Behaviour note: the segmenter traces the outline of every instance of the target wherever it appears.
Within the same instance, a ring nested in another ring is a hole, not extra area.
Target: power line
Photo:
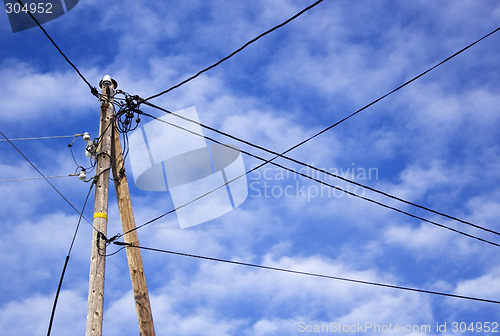
[[[391,91],[352,113],[346,117],[315,134],[309,137],[281,153],[274,153],[275,157],[256,167],[259,168],[268,163],[272,162],[279,157],[291,160],[285,154],[299,147],[347,120],[401,89],[455,57],[473,46],[483,40],[497,32],[500,28],[499,27],[456,52],[450,56],[423,72],[402,84]],[[366,186],[360,185],[372,191],[377,192],[397,200],[420,208],[451,219],[456,220],[464,224],[470,225],[479,229],[484,230],[499,235],[499,233],[497,232],[480,226],[431,209],[402,199]],[[144,100],[141,99],[142,102],[150,106],[161,110],[168,113],[173,113],[146,101],[157,96],[153,96]],[[201,126],[229,137],[227,133],[223,133],[211,127],[200,124]],[[235,140],[242,141],[241,139],[235,137],[231,137]],[[241,177],[255,170],[254,169],[239,177]],[[161,93],[162,94],[168,92],[170,89]],[[248,142],[243,142],[247,144],[254,145]],[[180,117],[186,120],[190,120],[186,118]],[[310,169],[314,167],[309,165]],[[349,182],[354,183],[353,181],[348,180]],[[265,150],[262,146],[260,149]]]
[[[216,67],[225,61],[229,59],[247,47],[261,38],[278,29],[282,27],[295,19],[308,11],[322,2],[324,0],[319,0],[311,5],[305,8],[293,16],[286,20],[280,24],[270,29],[254,38],[227,56],[223,58],[217,62],[204,69],[200,71],[196,74],[190,77],[176,85],[173,86],[166,90],[152,96],[146,98],[146,101],[156,98],[173,90],[179,87],[196,78],[202,74]]]
[[[54,136],[36,137],[16,138],[11,138],[10,141],[17,141],[36,140],[53,139],[66,138],[70,138],[75,137],[80,135],[81,134],[76,134],[74,135],[58,136]],[[8,140],[2,139],[0,139],[0,142],[4,142]]]
[[[456,52],[442,61],[423,72],[402,84],[396,88],[375,100],[354,112],[337,122],[331,125],[310,137],[304,140],[280,154],[280,156],[289,152],[299,147],[320,135],[326,132],[340,124],[346,121],[357,114],[365,110],[380,101],[396,92],[430,72],[465,51],[500,30],[500,27],[499,27],[470,44]]]
[[[27,11],[27,12],[37,25],[42,31],[61,55],[72,68],[76,71],[79,76],[86,84],[89,87],[92,94],[93,95],[97,97],[99,96],[97,88],[93,87],[88,81],[82,74],[79,70],[69,59],[63,52],[47,32],[33,15],[30,11]],[[21,6],[21,8],[24,8],[25,4],[19,0],[17,0]]]
[[[267,160],[264,164],[259,166],[259,168],[267,163],[272,162],[279,157],[287,159],[289,158],[284,155],[301,146],[322,134],[330,130],[361,112],[365,110],[387,97],[420,78],[468,49],[500,30],[500,26],[496,29],[456,52],[450,56],[423,72],[402,84],[391,91],[352,113],[346,117],[311,136],[293,146],[281,153],[276,153],[274,158]],[[411,204],[414,202],[409,202],[399,198],[393,197],[397,200],[420,208],[460,222],[498,235],[498,232],[488,229],[482,227],[460,219],[445,214],[417,204]],[[151,106],[169,113],[164,109],[160,108],[146,101],[161,94],[159,94],[142,101],[143,102]],[[387,193],[379,192],[384,195],[393,198]],[[370,190],[377,192],[374,188],[366,187]],[[170,89],[160,93],[162,94],[168,92]],[[212,130],[218,132],[213,128],[209,128]],[[242,139],[233,138],[239,141]]]
[[[11,182],[20,181],[35,180],[42,179],[57,178],[72,177],[80,175],[78,174],[70,174],[66,175],[52,176],[38,177],[22,178],[12,179],[8,179],[0,180],[0,182]]]
[[[175,116],[184,120],[201,126],[202,127],[237,141],[253,147],[295,163],[324,174],[369,190],[398,201],[427,211],[459,222],[500,236],[500,232],[495,231],[472,223],[430,208],[418,204],[390,194],[385,192],[349,179],[345,177],[335,174],[300,161],[288,156],[281,154],[277,152],[255,144],[251,142],[221,131],[178,114],[167,110],[149,102],[144,102],[145,104],[162,111]],[[179,128],[214,142],[213,139],[197,133],[193,132],[181,127],[178,127]],[[177,127],[176,125],[166,122],[147,113],[142,113],[145,115],[161,122],[167,123],[173,126]],[[267,160],[245,152],[245,154],[255,157],[263,161]]]
[[[82,215],[85,220],[92,225],[92,223],[81,213],[80,213],[78,209],[76,209],[74,205],[59,191],[49,180],[27,157],[16,147],[12,141],[5,136],[3,132],[0,131],[0,133],[14,148],[42,177],[66,202],[67,203],[79,214]]]
[[[401,286],[369,281],[348,278],[321,274],[269,266],[223,259],[203,256],[172,251],[154,248],[133,245],[128,243],[118,242],[113,243],[120,246],[125,246],[169,254],[218,262],[226,263],[236,265],[256,268],[302,275],[323,278],[333,280],[348,282],[367,285],[382,287],[401,290],[442,296],[468,300],[478,301],[488,303],[500,304],[500,301],[474,297],[454,294],[423,289]]]
[[[246,151],[240,150],[243,153],[263,161],[263,163],[223,184],[174,209],[167,212],[137,227],[122,234],[118,234],[107,241],[111,242],[124,235],[137,230],[158,220],[169,214],[174,212],[205,197],[257,169],[268,163],[270,163],[282,169],[289,171],[336,190],[338,190],[351,196],[362,199],[385,208],[428,223],[454,232],[473,239],[498,247],[500,247],[500,244],[491,241],[450,227],[422,217],[410,213],[358,194],[346,190],[305,174],[266,159],[260,157]],[[182,127],[160,119],[158,120],[193,134],[207,139],[220,145],[233,149],[232,147],[209,137],[201,135],[195,132]],[[143,114],[150,117],[156,118],[146,113]]]
[[[60,278],[58,286],[54,300],[51,314],[48,329],[47,336],[50,336],[51,331],[54,318],[58,300],[63,281],[70,256],[80,225],[86,205],[93,187],[94,183],[92,183],[90,187],[87,195],[81,212],[80,211],[80,216],[68,251]]]
[[[348,116],[310,137],[291,147],[283,152],[278,154],[269,160],[264,161],[263,163],[219,187],[177,208],[178,209],[187,205],[221,188],[235,180],[252,172],[268,163],[272,162],[279,157],[283,157],[287,153],[306,143],[336,126],[387,97],[413,82],[441,65],[488,37],[500,30],[500,26],[486,35],[458,51],[442,61],[406,82],[391,91],[352,113]],[[442,225],[425,219],[421,219],[427,222],[441,226],[451,230],[488,243],[497,246],[499,245],[492,242]],[[407,213],[403,211],[372,200],[370,200],[383,206],[408,215],[412,217],[420,219],[420,217]],[[175,211],[175,209],[157,217],[146,223],[137,227],[135,230],[151,223]],[[497,234],[496,231],[491,230],[478,226],[476,227]],[[152,104],[141,99],[141,101],[151,106],[154,104]],[[475,226],[475,224],[459,220],[464,223]],[[434,212],[440,214],[442,213]]]

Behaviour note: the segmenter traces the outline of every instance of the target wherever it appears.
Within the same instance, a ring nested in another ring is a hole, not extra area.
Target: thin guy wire
[[[8,179],[0,180],[0,182],[11,182],[20,181],[35,180],[49,178],[56,178],[71,177],[78,176],[78,174],[67,174],[69,175],[52,176],[40,177],[22,178],[12,179]]]
[[[80,77],[87,85],[90,89],[92,94],[97,97],[98,96],[98,92],[96,88],[91,85],[88,81],[81,73],[78,69],[68,58],[62,51],[59,47],[47,32],[38,21],[32,14],[29,10],[28,12],[29,16],[30,16],[57,50],[66,61],[77,73]],[[17,0],[22,7],[23,9],[25,5],[24,3],[19,0]]]
[[[69,260],[70,256],[80,225],[83,214],[85,210],[86,206],[88,200],[94,184],[93,182],[90,187],[87,195],[81,212],[80,213],[79,219],[68,251],[60,278],[58,286],[53,304],[51,315],[48,328],[47,336],[50,336],[51,331],[56,309],[59,296],[66,270]]]
[[[69,135],[67,136],[54,136],[38,137],[20,138],[13,138],[9,139],[12,141],[16,141],[33,140],[40,140],[49,139],[68,138],[72,138],[76,136],[74,135]],[[0,139],[0,143],[1,142],[7,141],[4,139]]]
[[[305,8],[290,18],[278,25],[274,27],[259,35],[253,39],[246,43],[241,47],[222,59],[208,67],[200,71],[196,74],[183,81],[178,84],[173,86],[166,90],[145,99],[147,101],[156,98],[173,90],[179,87],[196,78],[202,74],[216,67],[225,61],[229,59],[250,45],[266,35],[282,27],[303,14],[319,4],[325,0],[319,0],[311,5]]]
[[[270,161],[240,149],[240,152],[258,159],[264,161],[264,163],[244,173],[214,189],[162,215],[120,235],[113,237],[112,240],[113,240],[138,229],[150,224],[155,221],[196,201],[222,188],[238,179],[263,166],[264,164],[269,163],[283,169],[304,177],[333,189],[338,190],[351,196],[359,198],[388,209],[428,223],[480,241],[500,248],[500,244],[467,233],[419,216],[410,213],[377,201],[372,199],[346,190],[310,176],[306,174],[299,172],[275,162],[270,162]],[[204,138],[223,146],[233,149],[230,145],[224,144],[214,139],[197,133],[179,126],[160,119],[158,120]],[[145,115],[151,117],[148,113],[142,113]]]
[[[324,174],[334,177],[341,180],[369,190],[398,201],[430,212],[462,223],[500,236],[500,232],[495,231],[478,225],[441,212],[398,197],[385,192],[349,179],[345,177],[335,174],[300,161],[288,156],[282,155],[277,152],[255,144],[246,140],[239,138],[225,132],[220,131],[212,127],[203,124],[173,112],[167,110],[149,102],[145,102],[145,104],[194,124],[200,125],[202,127],[245,144],[282,158]],[[155,117],[146,113],[143,114],[159,121],[164,122],[163,120]],[[213,141],[213,140],[200,134],[195,134],[197,135]],[[181,127],[178,127],[186,131],[189,131]],[[266,159],[259,158],[261,161]],[[170,125],[174,126],[176,125],[170,124]]]
[[[81,213],[80,213],[78,209],[76,209],[74,205],[59,191],[48,179],[20,150],[5,136],[3,132],[0,131],[0,133],[16,150],[31,166],[35,169],[60,196],[79,214],[82,215],[85,220],[92,225],[92,223]]]
[[[182,256],[225,263],[256,268],[276,271],[295,274],[324,278],[334,280],[368,285],[388,288],[421,293],[430,294],[449,297],[483,302],[488,303],[500,304],[500,301],[474,297],[435,291],[415,288],[395,285],[381,283],[369,281],[353,279],[343,277],[333,276],[309,272],[288,269],[276,267],[236,261],[218,258],[209,257],[172,251],[147,247],[134,245],[127,243],[115,242],[116,245],[127,246],[146,250]]]

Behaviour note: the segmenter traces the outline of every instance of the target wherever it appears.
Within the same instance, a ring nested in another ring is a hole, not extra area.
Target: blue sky
[[[326,0],[303,16],[262,39],[228,61],[187,84],[151,102],[174,112],[195,105],[201,122],[274,151],[282,151],[329,126],[498,27],[500,7],[496,1],[345,1]],[[213,221],[181,231],[175,213],[137,231],[142,245],[169,250],[496,300],[500,300],[500,271],[497,248],[343,194],[332,194],[315,183],[268,166],[248,175],[249,197],[239,208]],[[494,230],[499,230],[500,200],[500,117],[499,34],[495,34],[398,92],[290,153],[293,158],[338,173],[385,192]],[[322,334],[301,332],[299,325],[373,322],[382,325],[432,325],[431,332],[416,332],[411,335],[438,335],[435,325],[447,323],[450,335],[452,322],[494,322],[500,319],[497,305],[253,269],[145,251],[143,255],[157,335],[287,335]],[[314,1],[283,0],[263,1],[112,1],[82,0],[73,10],[43,26],[93,86],[108,73],[124,91],[146,97],[162,91],[224,57],[254,37],[291,16]],[[0,329],[4,335],[33,335],[46,333],[55,290],[78,216],[44,180],[0,182],[1,250]],[[11,138],[70,135],[87,131],[94,137],[98,133],[99,103],[38,28],[14,34],[7,32],[4,14],[0,42],[1,131]],[[91,227],[82,222],[64,282],[51,335],[83,334],[86,319]],[[138,331],[125,252],[107,258],[104,335],[138,335]],[[46,176],[73,174],[76,168],[67,146],[71,138],[14,142]],[[137,189],[130,180],[137,225],[173,209],[169,193],[146,192]],[[0,142],[0,180],[35,177],[37,173],[7,142]],[[355,191],[367,197],[497,243],[498,237],[363,190]],[[51,180],[77,208],[81,208],[89,187],[75,177]],[[113,190],[110,197],[108,233],[120,233],[121,229]],[[205,131],[208,135],[269,159],[267,154]],[[84,162],[84,144],[80,137],[74,147],[76,158]],[[341,181],[319,177],[342,188],[354,188]],[[247,170],[260,161],[243,156]],[[162,112],[143,106],[144,111],[162,117]],[[84,214],[91,219],[93,196]],[[283,160],[278,162],[296,169],[300,167]]]

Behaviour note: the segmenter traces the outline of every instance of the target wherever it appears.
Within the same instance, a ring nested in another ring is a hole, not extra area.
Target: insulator
[[[79,179],[83,181],[85,181],[87,177],[86,174],[85,170],[81,170],[79,174]]]
[[[88,141],[87,144],[85,151],[85,155],[88,157],[94,157],[95,155],[97,146],[96,145],[93,141]]]

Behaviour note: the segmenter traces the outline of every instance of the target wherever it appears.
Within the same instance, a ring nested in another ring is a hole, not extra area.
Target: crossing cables
[[[4,133],[0,131],[0,135],[2,135],[6,141],[8,141],[10,145],[12,145],[17,152],[24,158],[24,160],[28,162],[41,176],[65,201],[67,203],[79,214],[82,215],[85,220],[92,225],[92,224],[67,198],[57,189],[41,171],[23,154],[18,147],[16,147],[12,141],[4,135]]]
[[[219,186],[199,196],[194,199],[175,208],[139,226],[122,234],[118,234],[107,240],[108,244],[125,235],[148,225],[158,220],[207,196],[246,175],[260,168],[268,163],[318,183],[347,194],[354,197],[365,200],[369,202],[407,216],[459,234],[500,248],[500,244],[494,242],[439,223],[413,214],[375,200],[365,196],[354,193],[308,175],[272,161],[275,159],[268,160],[243,150],[240,150],[242,153],[263,161],[262,163]],[[193,134],[204,138],[220,145],[228,147],[232,149],[229,145],[222,143],[210,137],[205,136],[158,118],[159,121]],[[498,232],[470,223],[473,226],[495,234],[500,235]],[[149,117],[156,118],[144,112],[142,114]],[[451,218],[454,217],[444,215]],[[425,209],[425,207],[421,206],[420,207]],[[440,212],[432,211],[436,213]],[[465,223],[469,222],[461,221]]]

